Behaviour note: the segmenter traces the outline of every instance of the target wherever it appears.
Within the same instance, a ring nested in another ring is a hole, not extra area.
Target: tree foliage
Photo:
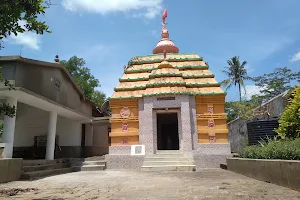
[[[294,95],[292,95],[292,98],[289,105],[286,107],[279,121],[279,126],[277,130],[276,131],[280,137],[284,139],[286,138],[290,138],[292,139],[300,137],[300,86],[296,87]]]
[[[3,49],[2,43],[3,39],[7,37],[12,34],[16,36],[21,33],[30,31],[34,31],[38,34],[42,34],[45,32],[50,32],[48,27],[45,22],[39,21],[38,16],[41,14],[45,14],[45,11],[50,4],[50,1],[38,0],[1,0],[0,3],[0,51],[2,47]],[[0,114],[4,114],[11,117],[15,115],[15,107],[11,107],[11,106],[1,102],[0,107]],[[7,80],[3,78],[2,73],[2,69],[0,65],[0,82],[3,82],[5,86],[8,86],[9,90],[14,89],[13,85]]]
[[[226,102],[225,105],[225,111],[227,114],[227,122],[229,122],[233,120],[238,118],[242,119],[249,120],[253,118],[255,114],[254,111],[254,109],[261,105],[261,100],[259,97],[253,96],[251,100],[247,101],[235,102]]]
[[[68,70],[71,75],[72,75],[76,82],[83,91],[85,97],[93,102],[98,105],[102,104],[106,98],[104,93],[101,92],[94,89],[100,86],[99,81],[99,80],[94,77],[91,73],[89,68],[84,66],[87,64],[83,58],[79,58],[76,56],[72,56],[68,61],[64,60],[60,61],[60,63],[64,65]]]
[[[93,93],[91,101],[95,103],[97,105],[101,106],[104,102],[106,98],[105,92],[104,94],[102,91],[95,90]]]
[[[252,96],[250,100],[243,101],[237,102],[227,102],[225,105],[225,110],[227,114],[227,121],[229,122],[239,117],[243,119],[250,119],[254,116],[253,109],[259,107],[262,103],[266,102],[276,96],[292,88],[293,88],[293,81],[300,80],[300,72],[292,72],[292,70],[286,67],[282,68],[277,68],[272,72],[268,74],[264,74],[256,77],[250,78],[255,84],[261,88],[260,93]]]
[[[300,71],[295,73],[290,69],[286,67],[282,68],[276,68],[272,73],[264,74],[263,75],[251,78],[254,81],[255,85],[260,87],[261,88],[260,93],[260,95],[264,102],[269,100],[278,95],[292,88],[291,83],[292,81],[296,80],[300,80]]]
[[[38,18],[39,15],[45,14],[45,10],[49,7],[51,1],[39,0],[1,0],[0,5],[0,41],[13,33],[16,37],[19,33],[23,33],[29,31],[34,31],[38,34],[42,34],[45,32],[50,32],[48,27],[44,21],[40,21]],[[1,42],[0,46],[1,47]]]
[[[228,66],[225,67],[226,70],[222,70],[222,72],[226,74],[228,77],[229,78],[223,81],[222,82],[222,86],[225,86],[227,90],[233,86],[233,85],[236,86],[238,85],[239,91],[239,97],[241,102],[241,87],[243,87],[246,92],[244,81],[249,79],[246,68],[245,67],[247,63],[246,61],[243,61],[241,64],[238,56],[234,56],[229,60],[227,62]]]

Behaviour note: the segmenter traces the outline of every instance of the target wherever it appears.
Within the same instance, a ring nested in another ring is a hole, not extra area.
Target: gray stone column
[[[193,146],[192,148],[194,151],[197,147],[198,143],[198,133],[197,126],[196,109],[196,103],[195,98],[194,96],[190,96],[190,108],[191,124],[191,130],[193,142]]]
[[[154,129],[153,122],[153,104],[149,102],[148,103],[146,102],[142,99],[140,99],[138,103],[139,103],[139,142],[141,145],[145,145],[145,154],[153,154],[154,152],[154,136],[153,134],[154,132],[153,127]],[[151,126],[148,125],[150,124]]]
[[[182,132],[182,137],[181,146],[181,150],[186,151],[191,151],[192,149],[192,134],[191,125],[190,108],[189,101],[185,101],[181,102],[181,114]]]

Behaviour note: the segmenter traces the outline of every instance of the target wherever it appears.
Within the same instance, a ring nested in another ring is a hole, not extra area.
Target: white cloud
[[[28,48],[36,50],[39,50],[40,48],[41,39],[40,36],[33,32],[26,32],[22,33],[18,33],[16,37],[14,34],[10,35],[7,39],[7,43],[8,42],[12,44],[17,44],[22,45]],[[23,29],[26,21],[19,21],[18,23]]]
[[[242,98],[245,99],[249,100],[254,95],[260,94],[261,87],[260,87],[253,85],[247,85],[245,86],[246,90],[246,95],[243,86],[241,90],[242,94]]]
[[[27,33],[19,33],[17,36],[13,35],[9,36],[8,38],[8,42],[14,44],[24,45],[24,46],[35,50],[39,50],[40,48],[40,42],[41,44],[40,36],[30,32],[25,32]]]
[[[158,15],[162,9],[163,0],[63,0],[62,4],[64,8],[73,12],[86,12],[95,13],[106,14],[114,12],[130,12],[134,11],[136,13],[132,13],[134,17],[142,16],[146,18],[151,19]]]
[[[290,60],[290,62],[293,62],[300,61],[300,51],[296,53]]]

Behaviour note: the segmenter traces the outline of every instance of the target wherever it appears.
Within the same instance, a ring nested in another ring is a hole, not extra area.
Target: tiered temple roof
[[[215,80],[214,76],[209,69],[208,63],[203,61],[202,57],[201,57],[196,54],[181,54],[173,41],[169,39],[169,33],[166,27],[165,21],[163,19],[162,38],[153,50],[154,54],[150,55],[133,57],[128,63],[128,65],[124,70],[123,76],[119,80],[120,82],[116,88],[114,93],[110,99],[116,99],[139,98],[148,96],[167,95],[211,95],[226,94],[220,87],[220,84]]]
[[[197,54],[184,54],[168,53],[165,60],[163,54],[157,54],[135,57],[130,60],[118,85],[115,89],[115,91],[111,98],[113,99],[132,98],[140,98],[145,96],[185,94],[192,95],[205,95],[224,94],[224,91],[220,88],[220,84],[215,80],[214,75],[210,72],[209,67]]]

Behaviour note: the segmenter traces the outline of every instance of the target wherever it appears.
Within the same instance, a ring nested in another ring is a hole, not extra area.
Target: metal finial
[[[59,57],[60,56],[56,55],[54,61],[58,63],[59,61]]]

